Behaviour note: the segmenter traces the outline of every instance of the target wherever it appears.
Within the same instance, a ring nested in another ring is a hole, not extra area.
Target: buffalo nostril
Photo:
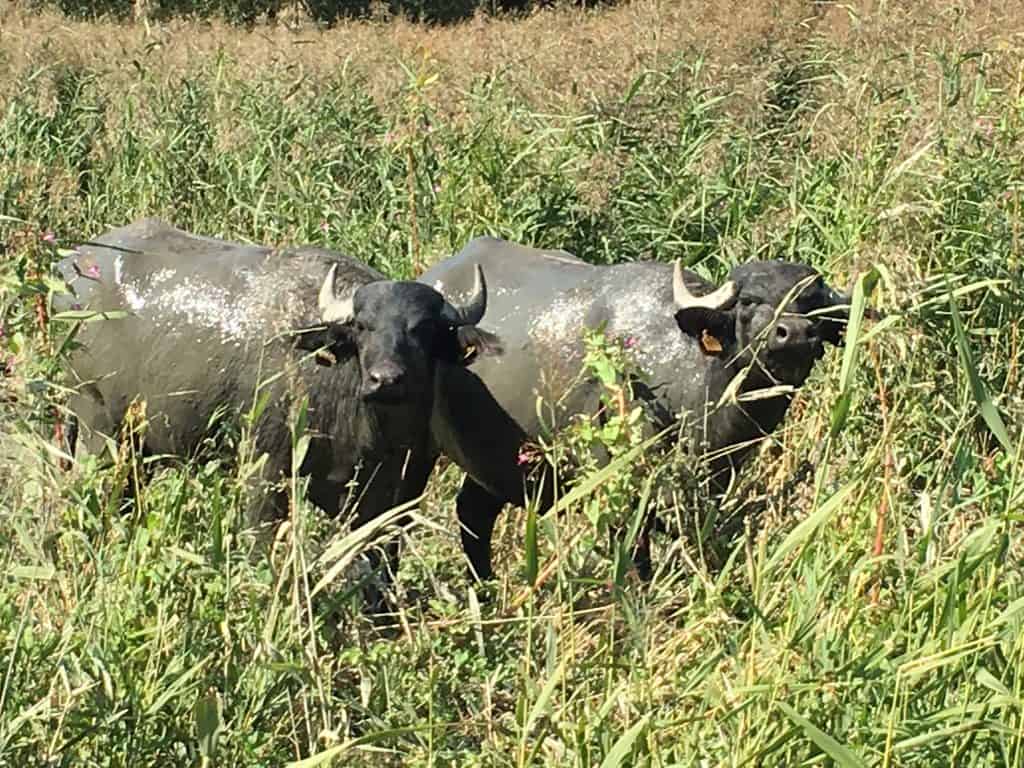
[[[784,325],[779,325],[776,329],[776,337],[779,342],[784,342],[789,338],[789,332]]]
[[[402,377],[401,371],[389,369],[375,369],[368,372],[368,376],[370,383],[376,387],[390,386],[398,383]]]

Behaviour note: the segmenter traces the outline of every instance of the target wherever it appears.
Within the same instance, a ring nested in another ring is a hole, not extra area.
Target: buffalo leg
[[[391,466],[386,472],[371,479],[365,495],[360,498],[358,512],[352,523],[353,530],[370,522],[388,510],[402,505],[422,495],[436,460],[436,454],[424,448],[411,456],[399,466]],[[366,553],[366,561],[378,584],[367,589],[366,602],[371,613],[387,613],[393,610],[386,593],[392,586],[400,564],[402,536],[392,534],[385,543],[370,548]],[[404,514],[397,517],[392,524],[402,529],[408,525],[410,517]],[[339,507],[344,506],[345,502],[343,497]]]
[[[650,515],[642,525],[638,533],[636,542],[633,547],[632,558],[640,579],[645,582],[649,582],[653,574],[653,568],[651,556],[650,536],[653,527]]]
[[[462,545],[475,576],[481,580],[488,580],[493,578],[491,559],[491,541],[495,522],[503,506],[503,501],[492,494],[467,476],[457,497],[457,515],[460,523]]]
[[[422,448],[403,469],[397,496],[394,500],[394,505],[398,506],[406,503],[418,497],[423,493],[437,459],[437,454]],[[390,576],[396,575],[400,564],[402,537],[395,537],[385,547],[385,563]],[[398,526],[404,528],[409,524],[411,518],[407,515],[403,515],[395,522]]]

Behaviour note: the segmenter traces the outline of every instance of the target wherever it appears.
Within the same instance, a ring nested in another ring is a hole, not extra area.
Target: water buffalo
[[[474,356],[500,351],[496,337],[476,327],[485,313],[488,293],[481,272],[463,304],[452,303],[426,284],[388,280],[371,268],[338,253],[311,247],[284,251],[196,236],[156,220],[143,220],[105,234],[58,265],[69,292],[55,296],[55,310],[126,311],[126,317],[82,323],[69,364],[78,387],[69,404],[88,447],[96,449],[103,435],[115,435],[135,397],[146,400],[148,426],[144,437],[146,453],[187,455],[199,446],[217,412],[245,413],[256,403],[265,403],[254,429],[256,452],[267,456],[262,479],[272,483],[291,473],[290,408],[298,396],[307,396],[311,441],[299,471],[309,477],[308,494],[312,502],[331,514],[354,508],[356,524],[421,494],[433,463],[428,426],[440,369],[465,366]],[[257,521],[283,513],[284,494],[279,489],[255,494],[249,518]]]
[[[678,432],[710,460],[713,476],[720,481],[785,417],[793,389],[802,385],[828,344],[840,344],[849,310],[849,299],[828,286],[816,271],[803,265],[778,261],[758,261],[737,266],[719,288],[677,265],[643,262],[595,267],[561,251],[541,251],[485,236],[471,241],[461,252],[431,268],[419,280],[454,297],[470,291],[475,271],[482,266],[490,281],[489,316],[500,329],[505,350],[503,357],[483,360],[471,370],[452,371],[444,385],[450,397],[435,414],[433,429],[438,446],[467,472],[456,503],[463,545],[473,570],[481,578],[492,577],[491,538],[496,517],[505,503],[519,505],[537,493],[542,511],[551,504],[550,482],[538,493],[536,475],[521,460],[522,445],[543,432],[537,398],[560,406],[543,418],[564,425],[566,415],[595,412],[599,404],[600,384],[580,377],[583,328],[605,326],[608,333],[630,338],[647,383],[637,391],[656,427],[666,427],[687,416]],[[736,378],[742,375],[736,395],[762,390],[760,399],[721,398]],[[636,559],[642,576],[649,573],[647,554],[642,551]]]

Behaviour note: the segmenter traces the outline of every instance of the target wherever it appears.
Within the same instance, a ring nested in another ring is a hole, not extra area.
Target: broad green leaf
[[[1004,696],[1012,696],[1011,691],[997,678],[990,672],[983,668],[979,668],[976,677],[979,684]]]
[[[830,429],[830,433],[832,437],[837,436],[841,431],[847,419],[852,402],[853,395],[852,391],[843,391],[833,408]]]
[[[649,721],[649,716],[645,716],[620,736],[609,750],[599,768],[620,768],[633,751],[634,745],[646,727]]]
[[[221,704],[219,694],[215,691],[211,691],[206,695],[198,698],[195,705],[194,712],[199,750],[201,755],[208,760],[213,760],[216,751],[218,738],[221,728]]]
[[[1020,615],[1024,615],[1024,597],[1020,597],[1012,602],[991,622],[993,626],[998,626],[1013,621]]]
[[[52,566],[14,566],[8,572],[10,576],[16,579],[35,580],[50,581],[54,576],[57,570]]]
[[[866,764],[853,752],[834,738],[817,727],[784,702],[778,702],[779,708],[797,725],[803,730],[805,736],[836,762],[842,768],[866,768]]]
[[[591,361],[591,366],[597,376],[603,385],[607,387],[611,387],[615,385],[617,378],[615,369],[611,362],[603,356],[600,356]]]
[[[306,456],[311,440],[310,434],[301,434],[297,442],[293,451],[292,462],[293,472],[299,471]]]
[[[167,551],[176,557],[196,565],[203,566],[207,565],[207,561],[200,555],[196,553],[188,551],[175,545],[167,545]]]

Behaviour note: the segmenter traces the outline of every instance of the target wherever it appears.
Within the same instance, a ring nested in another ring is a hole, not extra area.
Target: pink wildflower
[[[517,464],[520,466],[533,463],[539,458],[539,454],[524,445],[520,450],[517,457]]]
[[[55,234],[51,231],[47,231],[39,236],[43,242],[50,244],[56,244],[56,238]]]
[[[623,347],[626,349],[630,349],[636,346],[637,342],[636,338],[633,336],[627,336],[623,341]]]

